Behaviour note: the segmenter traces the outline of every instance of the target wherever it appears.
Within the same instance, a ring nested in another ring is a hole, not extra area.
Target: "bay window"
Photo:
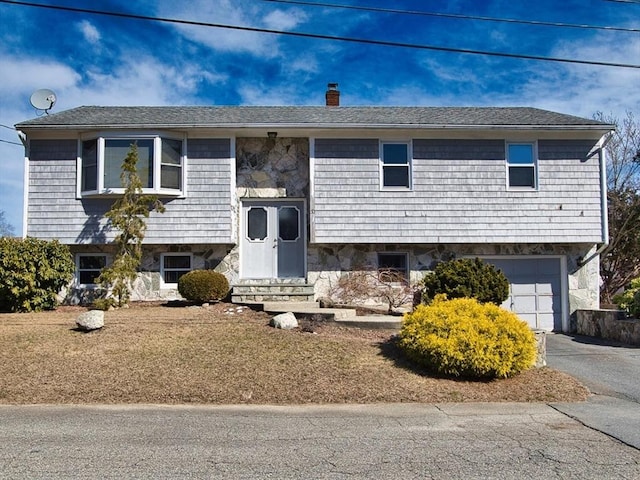
[[[130,150],[131,146],[135,144],[137,148],[138,160],[136,168],[145,193],[173,195],[184,195],[184,169],[183,140],[156,135],[147,136],[120,136],[91,138],[81,141],[81,161],[79,180],[80,195],[111,194],[119,194],[125,192],[120,178],[123,162]]]

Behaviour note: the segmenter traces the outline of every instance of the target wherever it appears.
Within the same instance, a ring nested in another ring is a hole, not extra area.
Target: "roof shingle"
[[[197,127],[288,126],[292,127],[333,126],[355,126],[365,127],[380,126],[469,127],[500,126],[542,127],[547,126],[564,127],[607,128],[605,124],[594,120],[528,107],[340,107],[306,106],[162,106],[153,107],[141,106],[120,107],[98,106],[83,106],[44,116],[16,124],[16,128],[43,127],[73,128],[120,127],[144,126],[171,128]]]

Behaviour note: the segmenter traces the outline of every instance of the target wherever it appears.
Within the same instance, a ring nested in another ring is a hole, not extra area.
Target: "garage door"
[[[510,282],[510,295],[502,306],[516,313],[533,328],[562,331],[561,263],[559,258],[515,258],[504,259],[486,258],[485,261],[494,265],[503,272]]]

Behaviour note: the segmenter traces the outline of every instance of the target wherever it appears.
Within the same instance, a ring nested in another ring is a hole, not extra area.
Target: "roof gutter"
[[[564,130],[601,131],[605,133],[611,130],[612,125],[523,125],[447,124],[381,124],[343,123],[235,123],[164,124],[124,123],[122,124],[43,124],[39,125],[17,124],[16,128],[23,130],[59,130],[63,129],[68,130],[123,129],[185,129],[198,128],[203,129],[212,128],[235,129],[270,128],[309,129],[342,129],[346,128],[363,129],[446,129],[450,130],[463,129],[500,130],[504,129],[515,130]]]
[[[609,247],[610,243],[608,220],[607,182],[606,165],[606,147],[613,137],[612,135],[604,136],[598,143],[598,147],[597,151],[599,155],[600,167],[601,209],[602,243],[598,249],[593,254],[586,258],[581,259],[578,263],[579,266],[582,266],[600,255]]]

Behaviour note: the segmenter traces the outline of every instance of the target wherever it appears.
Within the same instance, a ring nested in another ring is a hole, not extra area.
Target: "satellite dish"
[[[43,110],[48,114],[48,110],[52,108],[56,101],[56,97],[55,93],[51,90],[47,89],[39,89],[32,94],[30,98],[30,102],[33,107],[39,110]]]

